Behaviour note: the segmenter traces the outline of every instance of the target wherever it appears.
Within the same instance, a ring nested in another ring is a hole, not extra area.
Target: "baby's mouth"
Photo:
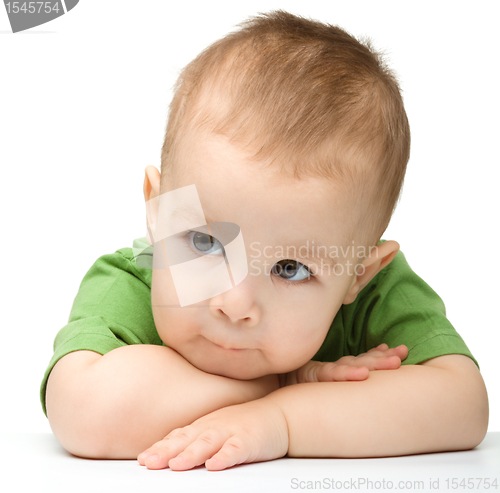
[[[224,344],[218,344],[208,339],[207,340],[217,347],[225,351],[230,351],[237,352],[244,351],[249,348],[245,348],[233,347],[232,346]]]
[[[224,350],[229,351],[243,351],[247,348],[239,348],[225,347],[214,343],[215,345],[216,346]]]

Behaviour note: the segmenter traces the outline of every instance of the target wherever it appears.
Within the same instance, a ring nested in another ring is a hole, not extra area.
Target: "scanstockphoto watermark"
[[[297,246],[279,246],[263,245],[259,242],[250,243],[249,266],[249,275],[260,275],[263,271],[266,275],[273,269],[279,268],[280,272],[291,275],[291,271],[297,269],[291,263],[276,263],[285,260],[293,260],[298,259],[307,262],[307,268],[314,275],[363,275],[365,270],[363,263],[364,259],[372,255],[378,256],[378,250],[376,246],[367,247],[363,246],[348,245],[347,247],[316,245],[314,240],[307,240],[305,245]]]
[[[412,491],[429,491],[445,489],[448,490],[491,490],[496,491],[500,488],[500,484],[497,478],[487,478],[483,477],[467,478],[431,478],[414,480],[408,479],[391,480],[384,478],[371,479],[366,477],[340,479],[325,477],[321,479],[312,479],[292,478],[290,481],[290,490],[331,490],[346,491],[344,490],[377,491],[403,490]]]
[[[376,490],[385,491],[395,489],[400,490],[419,491],[417,490],[425,491],[427,487],[425,480],[400,480],[394,481],[383,478],[373,480],[365,477],[344,479],[338,479],[326,477],[319,480],[309,480],[297,478],[292,478],[290,482],[290,488],[293,490],[337,490],[341,491],[350,490]]]

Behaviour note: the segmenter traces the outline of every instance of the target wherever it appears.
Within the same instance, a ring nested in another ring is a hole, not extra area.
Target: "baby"
[[[237,464],[288,457],[378,457],[475,448],[484,438],[488,423],[488,396],[476,361],[447,318],[442,300],[409,266],[396,241],[381,240],[400,195],[410,151],[410,131],[397,80],[369,43],[363,44],[340,28],[277,11],[250,19],[240,29],[211,45],[183,70],[175,87],[161,159],[161,175],[154,166],[147,166],[143,189],[147,207],[147,237],[135,240],[134,246],[100,257],[83,278],[67,324],[56,336],[54,352],[41,385],[41,404],[56,438],[71,454],[89,458],[133,459],[151,469],[185,470],[203,464],[210,470],[221,470]],[[199,210],[177,207],[188,192]],[[221,238],[228,229],[233,231],[232,243]],[[195,269],[209,265],[206,279]],[[183,224],[170,236],[164,231]],[[239,240],[239,257],[231,251]]]

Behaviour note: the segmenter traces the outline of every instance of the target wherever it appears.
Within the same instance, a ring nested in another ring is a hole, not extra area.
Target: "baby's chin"
[[[199,360],[193,357],[187,357],[183,356],[188,362],[198,369],[211,374],[239,380],[250,380],[262,377],[271,373],[271,372],[264,369],[258,369],[249,362],[246,365],[242,360],[241,362],[229,361],[225,361],[220,358],[216,360]]]

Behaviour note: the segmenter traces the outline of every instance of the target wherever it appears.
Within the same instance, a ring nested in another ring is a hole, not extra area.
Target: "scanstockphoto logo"
[[[4,0],[5,7],[13,33],[23,31],[44,24],[64,15],[71,10],[78,4],[79,0],[63,0],[41,1],[14,1]]]
[[[248,273],[247,259],[244,242],[239,226],[229,222],[213,222],[207,223],[196,187],[192,184],[160,195],[149,200],[146,204],[148,223],[148,241],[151,246],[145,249],[133,249],[138,267],[160,270],[169,269],[181,307],[204,301],[229,290],[244,280]]]

